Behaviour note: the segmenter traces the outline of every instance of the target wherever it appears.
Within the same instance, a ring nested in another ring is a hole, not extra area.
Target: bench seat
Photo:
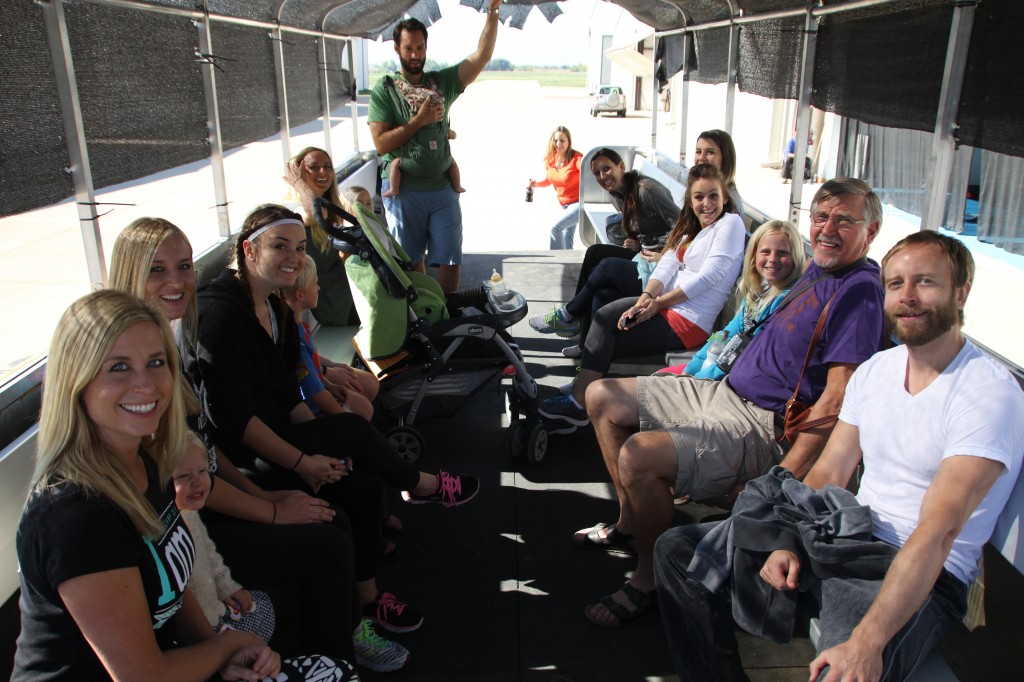
[[[316,327],[312,333],[314,343],[319,354],[332,360],[351,365],[355,352],[353,340],[359,329],[359,325],[335,326],[321,326]]]

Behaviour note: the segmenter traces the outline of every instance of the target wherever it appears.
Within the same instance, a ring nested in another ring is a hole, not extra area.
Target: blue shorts
[[[393,235],[414,263],[424,260],[424,253],[428,254],[427,258],[429,265],[460,265],[462,260],[462,216],[458,193],[448,184],[442,189],[424,192],[401,188],[398,197],[383,198],[389,226]],[[390,188],[390,182],[386,178],[382,180],[382,194]]]

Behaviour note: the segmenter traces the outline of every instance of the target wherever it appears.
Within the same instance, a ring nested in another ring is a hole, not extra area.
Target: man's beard
[[[923,346],[938,338],[948,331],[959,322],[959,312],[956,306],[955,296],[951,298],[948,304],[929,308],[910,308],[900,307],[893,311],[886,310],[884,314],[886,321],[894,336],[901,342],[909,346]],[[925,313],[923,318],[914,321],[908,325],[903,321],[904,327],[900,327],[901,321],[898,313],[920,313]]]
[[[411,75],[418,75],[422,73],[425,64],[425,60],[421,61],[418,66],[412,66],[409,61],[404,59],[399,56],[399,60],[403,71]]]

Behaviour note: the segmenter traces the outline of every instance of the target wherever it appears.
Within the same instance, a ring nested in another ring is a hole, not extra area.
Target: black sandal
[[[595,617],[592,610],[598,605],[594,603],[585,609],[585,616],[591,623],[600,627],[617,628],[647,619],[658,612],[657,597],[656,591],[644,592],[627,582],[620,589],[634,609],[630,610],[614,599],[612,595],[607,595],[599,599],[599,603],[616,619],[614,623],[606,622]]]
[[[573,543],[579,546],[614,553],[635,555],[636,553],[632,535],[619,531],[615,524],[599,523],[593,527],[577,531],[573,537]],[[603,529],[605,536],[600,534]]]

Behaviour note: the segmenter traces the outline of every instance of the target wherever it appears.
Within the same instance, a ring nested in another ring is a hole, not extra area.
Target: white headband
[[[292,218],[284,218],[269,223],[253,231],[247,239],[247,241],[252,242],[268,230],[276,226],[286,224],[293,224],[304,228],[304,224],[299,220]]]

